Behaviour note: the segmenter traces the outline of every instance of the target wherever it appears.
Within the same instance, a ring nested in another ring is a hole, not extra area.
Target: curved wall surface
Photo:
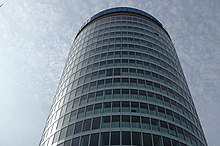
[[[80,30],[75,39],[71,49],[61,78],[41,140],[40,146],[127,146],[131,145],[136,146],[207,146],[207,145],[196,110],[185,79],[176,51],[168,34],[159,21],[147,13],[133,8],[120,7],[106,10],[94,15]]]

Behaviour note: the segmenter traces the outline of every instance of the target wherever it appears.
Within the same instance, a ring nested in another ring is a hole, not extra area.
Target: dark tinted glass
[[[81,146],[88,146],[89,139],[89,135],[85,135],[87,136],[82,136],[81,141]]]
[[[76,134],[80,132],[81,132],[82,124],[82,122],[77,122],[75,126],[74,134]]]
[[[122,132],[122,145],[131,145],[131,136],[130,132]]]
[[[90,140],[90,146],[98,146],[99,142],[99,134],[98,133],[96,134],[92,134]]]
[[[103,132],[105,133],[101,133],[101,146],[104,146],[109,145],[109,132]]]
[[[99,116],[98,118],[94,118],[93,121],[92,125],[92,129],[99,129],[100,127],[100,120],[101,118]]]
[[[143,133],[143,142],[144,146],[152,146],[152,144],[151,135],[146,133]]]
[[[112,132],[111,135],[111,145],[120,145],[120,132]]]

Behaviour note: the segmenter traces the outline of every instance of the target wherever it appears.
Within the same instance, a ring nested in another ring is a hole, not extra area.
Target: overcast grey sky
[[[220,130],[220,42],[220,0],[164,0],[93,0],[89,1],[83,0],[66,0],[62,1],[58,0],[0,0],[0,4],[4,2],[4,4],[0,9],[0,119],[0,146],[38,146],[40,139],[58,83],[60,77],[72,42],[81,25],[90,17],[96,13],[104,9],[117,6],[131,6],[145,11],[151,14],[160,20],[170,35],[177,51],[180,60],[192,94],[209,146],[219,146],[220,140],[219,132]]]

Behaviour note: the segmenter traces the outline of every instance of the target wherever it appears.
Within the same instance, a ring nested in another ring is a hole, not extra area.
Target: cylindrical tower
[[[176,52],[169,35],[160,22],[152,16],[145,12],[137,9],[124,7],[118,7],[105,10],[91,17],[82,27],[75,38],[66,63],[48,118],[41,140],[40,146],[127,146],[131,145],[136,146],[207,146],[203,131],[191,96]]]

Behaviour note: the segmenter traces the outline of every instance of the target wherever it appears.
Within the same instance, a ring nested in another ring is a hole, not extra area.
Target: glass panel
[[[112,105],[112,111],[115,112],[120,112],[120,101],[114,101]]]
[[[159,122],[157,119],[151,119],[151,122],[152,130],[159,131],[160,131]]]
[[[118,115],[116,116],[112,116],[112,126],[111,127],[113,128],[120,127],[120,116]]]
[[[59,140],[60,140],[64,139],[66,134],[67,128],[68,127],[64,128],[61,130]]]
[[[131,112],[139,112],[139,103],[137,102],[131,102]]]
[[[125,127],[130,127],[130,116],[124,115],[122,117],[122,125],[120,126]]]
[[[140,103],[140,109],[141,113],[149,114],[148,113],[148,104],[146,103]]]
[[[111,145],[120,145],[120,132],[112,132],[111,135]]]
[[[109,144],[109,132],[103,132],[105,133],[101,133],[101,146],[108,146]]]
[[[95,134],[92,134],[91,137],[90,142],[90,146],[98,146],[99,142],[99,133]]]
[[[132,140],[133,146],[141,146],[142,145],[141,142],[141,133],[135,132],[133,132],[132,135]]]
[[[71,140],[69,140],[65,142],[64,145],[65,146],[70,146],[71,144]]]
[[[85,120],[83,126],[83,131],[87,131],[90,130],[91,123],[91,119],[87,119],[89,120]]]
[[[76,110],[72,112],[71,111],[70,122],[73,122],[76,118],[77,110]]]
[[[104,111],[102,112],[111,112],[111,102],[105,102],[104,105],[104,110],[103,108]]]
[[[175,140],[172,140],[172,146],[179,146],[179,142]]]
[[[171,143],[169,138],[167,138],[163,137],[163,142],[164,146],[171,146]]]
[[[131,136],[130,132],[122,132],[122,145],[131,145]]]
[[[66,137],[71,136],[73,132],[74,124],[70,125],[69,124],[67,131]]]
[[[52,144],[58,141],[59,135],[60,135],[60,131],[59,131],[55,133],[54,136]]]
[[[143,142],[144,146],[152,146],[152,142],[151,135],[146,133],[143,133]]]
[[[99,129],[100,127],[100,120],[101,118],[99,116],[98,118],[94,118],[93,121],[92,125],[92,129]]]
[[[72,146],[79,146],[79,143],[80,137],[76,137],[78,138],[74,138],[72,141]]]
[[[105,128],[110,127],[110,116],[104,116],[106,117],[102,117],[102,127]]]
[[[142,128],[146,129],[150,129],[150,121],[148,117],[141,117],[142,123]]]
[[[162,146],[162,142],[161,137],[157,135],[153,135],[153,138],[154,146]]]
[[[82,124],[82,120],[81,122],[77,122],[75,126],[74,134],[80,133],[81,132]]]
[[[132,127],[136,128],[140,128],[140,117],[138,116],[132,116]]]
[[[89,135],[85,135],[87,136],[82,136],[81,141],[81,146],[88,146],[89,139]]]
[[[92,115],[93,111],[93,105],[90,105],[86,107],[86,116],[88,116]]]

